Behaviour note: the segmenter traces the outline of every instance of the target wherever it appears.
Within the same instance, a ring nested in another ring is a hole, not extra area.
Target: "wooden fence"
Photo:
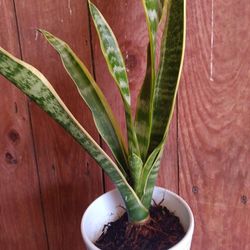
[[[180,193],[189,203],[194,211],[196,224],[192,250],[216,250],[229,249],[250,250],[250,175],[248,171],[250,163],[250,4],[245,0],[207,0],[187,0],[187,43],[185,60],[175,116],[172,125],[158,184]],[[95,162],[54,122],[21,93],[0,77],[0,249],[9,250],[80,250],[84,249],[79,229],[82,214],[90,202],[110,186]],[[37,32],[35,28],[44,28],[68,42],[92,72],[110,102],[115,114],[124,126],[124,115],[118,93],[109,74],[100,50],[96,34],[89,18],[86,0],[0,0],[0,45],[41,70],[51,82],[75,115],[92,135],[99,141],[89,110],[82,103],[70,79],[66,74],[57,55]],[[111,25],[118,39],[127,64],[131,90],[135,108],[135,97],[139,91],[145,70],[145,62],[147,39],[144,14],[139,0],[96,0],[95,2]]]

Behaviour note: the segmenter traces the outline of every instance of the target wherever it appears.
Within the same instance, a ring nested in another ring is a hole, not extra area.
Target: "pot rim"
[[[184,237],[175,245],[172,247],[168,249],[170,250],[174,250],[178,248],[186,239],[190,237],[192,238],[192,236],[194,229],[194,217],[191,209],[186,201],[181,197],[177,194],[165,188],[156,186],[154,188],[158,190],[159,191],[163,191],[168,193],[183,204],[186,209],[188,213],[189,219],[189,225]],[[95,202],[102,197],[109,193],[110,194],[114,193],[119,192],[117,189],[113,189],[101,195],[93,201],[91,203],[85,211],[82,217],[81,224],[81,230],[84,241],[88,244],[86,245],[91,245],[91,247],[95,250],[100,250],[100,249],[96,247],[94,243],[85,235],[87,235],[85,231],[84,222],[85,218],[90,210],[94,202]],[[173,212],[175,211],[170,211]]]

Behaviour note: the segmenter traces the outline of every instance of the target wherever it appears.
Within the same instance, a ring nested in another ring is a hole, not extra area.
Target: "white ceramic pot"
[[[115,220],[124,213],[124,209],[120,208],[125,205],[119,193],[116,189],[111,191],[104,194],[95,200],[87,209],[84,214],[82,218],[81,226],[81,230],[84,241],[88,250],[99,250],[93,243],[98,239],[102,232],[103,226],[108,223]],[[162,205],[164,205],[172,212],[179,217],[182,224],[186,232],[184,238],[177,244],[169,249],[174,250],[190,250],[191,244],[194,228],[194,218],[191,210],[187,203],[179,196],[172,192],[160,187],[155,187],[153,195],[153,199],[157,204],[164,198]]]

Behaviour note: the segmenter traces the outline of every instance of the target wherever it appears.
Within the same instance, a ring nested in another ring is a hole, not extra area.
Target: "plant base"
[[[150,212],[151,219],[148,223],[140,225],[136,225],[128,222],[128,217],[125,212],[119,219],[114,222],[111,222],[104,226],[102,235],[95,244],[97,247],[103,250],[125,250],[129,249],[138,250],[159,250],[168,249],[176,244],[184,237],[185,233],[184,229],[179,220],[179,218],[172,213],[165,207],[158,205],[151,207]]]
[[[118,191],[117,190],[113,190],[104,194],[97,199],[88,207],[83,216],[81,226],[81,230],[84,241],[88,250],[99,250],[101,249],[94,244],[100,236],[102,232],[103,227],[111,221],[115,221],[124,214],[124,203]],[[191,250],[191,245],[192,237],[194,229],[194,220],[193,215],[191,210],[185,201],[180,197],[172,192],[165,189],[158,187],[154,187],[153,198],[154,203],[159,204],[166,207],[177,216],[180,218],[180,221],[183,226],[185,231],[185,235],[177,244],[170,248],[172,250]]]

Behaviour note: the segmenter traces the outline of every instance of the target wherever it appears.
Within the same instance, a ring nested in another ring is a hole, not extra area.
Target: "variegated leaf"
[[[150,168],[149,171],[145,171],[145,175],[144,177],[146,181],[144,186],[144,190],[141,200],[145,207],[150,207],[152,199],[152,196],[154,188],[159,171],[160,164],[162,153],[163,150],[161,150],[153,163]]]
[[[162,3],[158,1],[160,0],[142,0],[146,15],[147,22],[149,31],[150,34],[148,35],[152,36],[152,39],[155,40],[158,26],[159,21],[160,17],[159,16],[161,7],[163,5],[158,3]]]
[[[110,72],[114,79],[119,89],[125,108],[126,122],[128,134],[129,154],[131,156],[132,152],[139,156],[140,156],[140,153],[132,117],[130,103],[131,105],[130,95],[129,84],[127,76],[125,64],[118,44],[116,39],[110,27],[96,6],[89,1],[89,5],[90,11],[92,17],[97,31],[100,42],[101,48]]]
[[[156,148],[155,149],[148,158],[144,166],[143,167],[142,173],[140,179],[140,187],[137,193],[138,196],[144,204],[144,202],[150,206],[150,202],[149,204],[147,203],[148,199],[150,201],[152,197],[153,196],[149,197],[151,193],[150,194],[150,190],[153,190],[157,176],[158,173],[160,160],[161,156],[164,147],[163,143]]]
[[[183,61],[184,56],[186,17],[185,10],[186,12],[186,0],[169,0],[169,6],[170,8],[168,20],[164,30],[161,51],[160,65],[155,88],[153,119],[149,153],[153,151],[153,149],[165,139],[168,133],[170,122],[172,117],[178,89]]]
[[[156,85],[153,119],[152,136],[149,154],[151,152],[149,158],[154,158],[154,154],[156,154],[156,149],[159,148],[160,150],[152,165],[148,164],[149,167],[144,167],[143,178],[144,183],[143,185],[144,191],[141,200],[146,207],[150,206],[153,190],[159,169],[160,161],[164,146],[167,136],[176,98],[183,62],[185,42],[186,22],[186,0],[168,0],[169,8],[169,17],[167,21],[167,25],[164,30],[162,48],[160,67]]]
[[[147,154],[150,142],[150,138],[152,123],[153,101],[155,81],[156,72],[155,68],[156,46],[156,35],[159,22],[162,12],[163,4],[163,0],[142,0],[146,17],[147,24],[149,36],[149,43],[147,61],[147,67],[146,76],[139,96],[137,101],[136,118],[135,122],[138,141],[142,159],[145,161]]]
[[[148,217],[148,209],[145,208],[127,181],[124,174],[102,149],[79,123],[71,113],[46,78],[36,69],[32,66],[16,58],[0,47],[0,73],[33,100],[68,132],[98,163],[101,166],[117,187],[123,198],[131,221],[138,221],[143,220]]]
[[[131,101],[128,78],[127,75],[126,68],[121,52],[117,41],[110,27],[100,12],[94,4],[89,1],[89,6],[90,10],[100,41],[101,48],[106,61],[110,72],[114,79],[120,91],[122,97],[124,101],[126,101],[130,105]]]
[[[128,167],[127,156],[127,151],[122,134],[120,128],[106,99],[101,90],[95,82],[93,78],[86,67],[67,44],[63,41],[50,33],[44,30],[40,30],[50,44],[53,46],[60,56],[64,66],[66,70],[74,82],[77,88],[79,93],[92,112],[93,117],[98,131],[111,150],[120,167],[129,173]]]
[[[135,154],[133,152],[129,158],[130,167],[131,171],[131,176],[132,184],[131,184],[135,192],[138,193],[139,189],[140,191],[141,182],[140,180],[142,172],[143,163],[140,157],[139,157]]]
[[[150,106],[150,94],[152,93],[151,74],[152,76],[151,65],[150,46],[148,46],[147,61],[147,68],[145,78],[139,95],[137,101],[137,106],[135,120],[135,127],[139,146],[141,155],[141,158],[144,162],[146,158],[149,145],[150,141],[149,141],[151,130],[151,125],[150,127],[152,116],[152,110]]]

